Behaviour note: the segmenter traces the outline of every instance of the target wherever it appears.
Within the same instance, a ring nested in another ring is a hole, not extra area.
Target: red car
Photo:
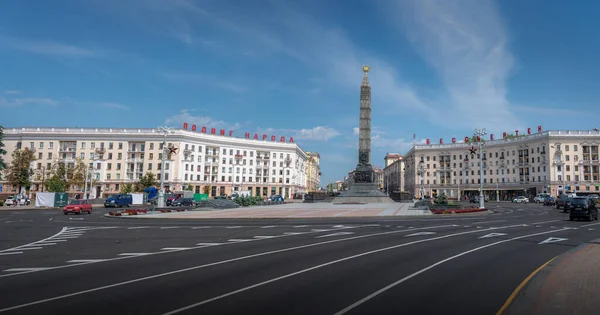
[[[75,213],[82,214],[85,212],[89,214],[91,214],[92,210],[92,204],[91,204],[86,200],[72,200],[68,205],[63,208],[63,211],[66,216],[69,212]]]

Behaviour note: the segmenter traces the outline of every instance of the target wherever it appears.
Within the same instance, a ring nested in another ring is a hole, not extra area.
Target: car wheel
[[[570,221],[573,221],[575,219],[573,218],[575,217],[571,216],[569,217]]]
[[[587,221],[592,221],[593,219],[593,215],[590,213],[587,218]]]
[[[68,215],[68,213],[66,212],[64,212],[64,215]]]

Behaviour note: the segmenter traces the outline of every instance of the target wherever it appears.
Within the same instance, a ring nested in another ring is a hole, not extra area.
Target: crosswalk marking
[[[70,260],[66,262],[68,263],[92,263],[106,261],[106,259],[80,259],[78,260]]]
[[[50,267],[39,267],[37,268],[12,268],[4,270],[2,271],[9,272],[14,272],[31,271],[40,271],[44,270],[51,269]]]
[[[192,248],[189,247],[168,247],[164,248],[161,248],[161,250],[188,250]]]

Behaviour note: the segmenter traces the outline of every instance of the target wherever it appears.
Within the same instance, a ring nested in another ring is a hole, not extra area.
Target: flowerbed
[[[430,209],[430,211],[434,214],[455,214],[470,213],[486,211],[488,210],[486,208],[482,209],[478,208],[473,208],[469,209]]]
[[[113,212],[109,212],[108,215],[111,216],[123,216],[136,215],[140,215],[147,214],[149,210],[145,209],[125,209],[125,210]],[[165,213],[174,212],[178,212],[187,211],[187,209],[179,208],[175,209],[162,209],[155,211],[158,212]]]

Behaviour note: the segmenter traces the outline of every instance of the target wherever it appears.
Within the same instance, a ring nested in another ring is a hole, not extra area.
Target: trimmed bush
[[[0,206],[4,206],[4,201],[0,201]]]

